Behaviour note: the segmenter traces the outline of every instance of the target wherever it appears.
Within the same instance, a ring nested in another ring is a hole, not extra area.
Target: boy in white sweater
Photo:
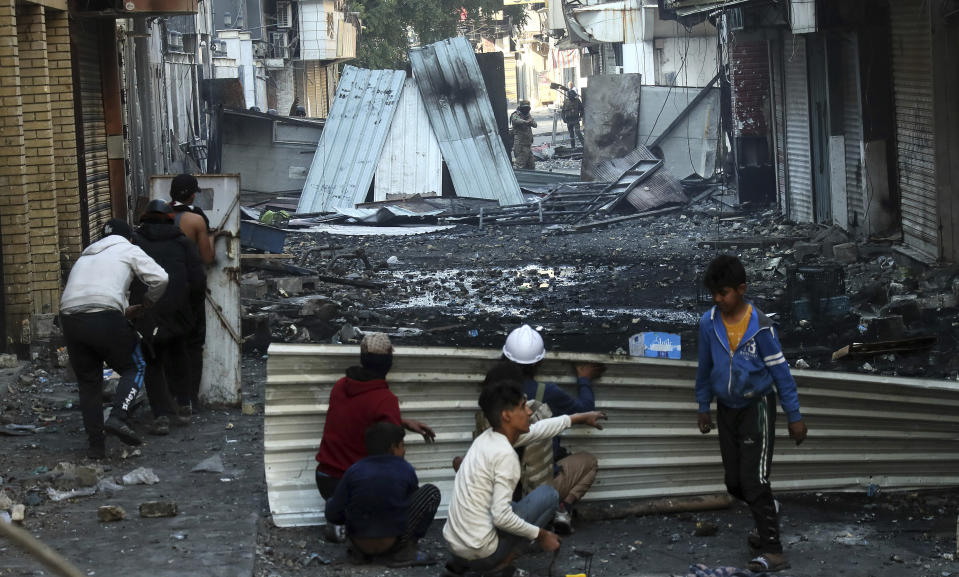
[[[514,448],[557,435],[574,424],[586,424],[602,430],[600,420],[606,418],[604,413],[595,411],[544,419],[530,426],[531,412],[527,406],[521,382],[503,381],[485,386],[478,402],[491,427],[476,438],[464,458],[455,478],[448,520],[442,532],[453,557],[446,567],[446,574],[454,576],[469,572],[507,577],[525,575],[522,570],[513,568],[510,564],[521,554],[525,544],[535,539],[544,551],[554,551],[561,545],[556,534],[543,528],[552,518],[558,506],[558,494],[552,486],[542,485],[517,502],[510,501],[521,474],[520,463]]]

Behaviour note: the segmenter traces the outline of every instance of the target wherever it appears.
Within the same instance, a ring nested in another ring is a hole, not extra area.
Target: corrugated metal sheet
[[[844,101],[843,118],[845,141],[846,196],[847,200],[848,222],[856,224],[856,228],[849,228],[862,233],[865,220],[863,165],[863,133],[860,94],[859,53],[857,35],[853,32],[844,34],[842,42],[843,82],[843,97]]]
[[[808,89],[805,38],[797,35],[787,35],[784,47],[785,96],[786,102],[786,147],[789,218],[798,222],[813,222],[812,160],[811,153],[809,95]]]
[[[568,174],[560,172],[552,172],[527,169],[515,169],[514,172],[520,186],[524,188],[533,188],[546,186],[556,184],[581,181],[578,174]]]
[[[442,155],[414,78],[407,78],[404,83],[403,90],[378,163],[374,183],[374,201],[390,200],[398,195],[410,196],[416,194],[427,195],[442,195]]]
[[[930,27],[929,3],[923,0],[901,0],[889,3],[892,35],[892,50],[898,172],[901,203],[902,227],[906,244],[920,251],[935,257],[939,256],[935,149],[935,126],[933,107],[932,41]]]
[[[626,171],[638,162],[642,160],[658,160],[646,146],[640,146],[624,157],[604,161],[596,165],[593,169],[593,174],[594,180],[602,182],[614,182],[620,179]]]
[[[780,414],[773,483],[776,490],[861,490],[873,484],[885,489],[959,485],[959,387],[958,383],[812,371],[796,371],[804,417],[811,431],[808,441],[798,448],[786,436],[785,418]],[[694,397],[695,363],[597,355],[549,353],[540,370],[541,378],[575,386],[569,372],[569,361],[602,361],[609,367],[596,389],[597,407],[610,417],[603,431],[578,428],[565,432],[564,445],[573,450],[587,450],[599,456],[599,474],[587,500],[602,500],[710,494],[724,491],[721,461],[713,432],[707,439],[695,428],[697,406]],[[279,527],[322,524],[323,503],[314,484],[315,453],[319,445],[331,386],[358,357],[357,346],[272,344],[269,351],[264,439],[266,479],[273,520]],[[445,516],[453,480],[452,457],[464,454],[471,442],[480,383],[486,370],[501,356],[498,350],[398,346],[389,380],[405,416],[428,423],[437,432],[436,444],[427,445],[414,435],[407,435],[407,459],[416,467],[421,482],[435,483],[442,492],[441,516]]]
[[[786,171],[785,118],[783,45],[781,36],[775,40],[770,40],[771,49],[770,70],[772,101],[771,105],[773,120],[773,127],[775,143],[775,163],[777,194],[777,203],[783,215],[787,213],[787,197],[786,190],[787,182]]]
[[[457,196],[497,200],[502,205],[521,204],[523,200],[508,155],[498,132],[494,114],[473,49],[464,37],[456,37],[410,51],[409,55],[414,77],[422,96],[451,177]]]
[[[388,70],[369,70],[346,66],[344,70],[299,201],[298,213],[329,211],[337,207],[349,208],[365,201],[378,162],[402,91],[405,75],[404,71]]]

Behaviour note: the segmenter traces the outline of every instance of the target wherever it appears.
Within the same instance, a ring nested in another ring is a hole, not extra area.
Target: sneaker
[[[151,435],[161,436],[165,436],[169,434],[170,430],[170,421],[168,416],[164,415],[154,419],[149,431]]]
[[[573,532],[572,525],[571,515],[569,511],[564,509],[559,509],[555,514],[553,520],[553,528],[556,533],[562,535],[568,535]]]
[[[129,425],[117,416],[111,415],[104,424],[105,431],[118,437],[123,443],[133,446],[140,445],[144,442]]]
[[[767,552],[755,557],[747,565],[747,569],[755,573],[775,572],[790,568],[790,565],[784,553],[769,553]]]
[[[106,458],[105,443],[100,443],[92,444],[87,448],[86,453],[87,458],[94,460],[102,460]]]
[[[179,406],[173,421],[176,426],[185,427],[191,424],[192,409],[190,405],[186,405],[182,406]]]
[[[324,528],[324,539],[329,542],[334,543],[345,543],[347,538],[346,533],[346,529],[345,525],[338,525],[327,523]]]

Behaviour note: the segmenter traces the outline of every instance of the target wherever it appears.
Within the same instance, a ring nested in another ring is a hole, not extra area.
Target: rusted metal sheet
[[[886,489],[959,485],[959,383],[813,371],[795,371],[810,438],[798,448],[786,436],[785,418],[780,414],[773,486],[777,490],[863,490],[871,485]],[[597,407],[610,417],[604,431],[576,428],[564,433],[564,447],[589,451],[599,456],[600,473],[586,500],[610,500],[710,494],[724,491],[716,432],[703,436],[696,429],[697,405],[694,398],[695,363],[605,355],[549,353],[541,368],[541,379],[557,381],[575,395],[570,361],[606,362],[608,370],[595,386]],[[358,346],[273,344],[270,348],[267,374],[264,455],[270,510],[278,527],[323,524],[323,503],[314,484],[315,461],[332,384],[359,358]],[[486,370],[501,356],[498,350],[427,347],[397,347],[389,380],[404,416],[429,423],[437,433],[436,444],[427,445],[417,436],[407,435],[407,459],[416,467],[421,482],[436,483],[443,495],[439,516],[445,516],[453,480],[452,457],[464,454],[471,442],[480,383]]]
[[[506,150],[498,131],[493,109],[473,49],[464,37],[456,37],[411,50],[409,54],[412,70],[453,183],[457,196],[497,200],[501,206],[523,203],[523,199]]]

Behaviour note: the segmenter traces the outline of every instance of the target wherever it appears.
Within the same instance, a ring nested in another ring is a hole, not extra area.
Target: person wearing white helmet
[[[592,381],[600,377],[606,368],[598,363],[581,363],[574,366],[577,377],[578,397],[572,397],[555,383],[541,383],[535,379],[538,366],[546,354],[544,342],[540,332],[525,324],[509,333],[503,348],[503,357],[522,373],[524,392],[529,400],[545,404],[552,416],[569,415],[593,411],[596,407]],[[598,467],[596,456],[586,452],[571,454],[561,446],[558,437],[554,437],[552,445],[553,478],[547,483],[556,488],[560,496],[559,508],[553,520],[554,529],[559,533],[572,533],[571,516],[572,506],[582,498],[594,482]],[[524,491],[532,490],[536,484],[535,480],[525,484]],[[536,457],[528,456],[523,461],[528,462]]]

